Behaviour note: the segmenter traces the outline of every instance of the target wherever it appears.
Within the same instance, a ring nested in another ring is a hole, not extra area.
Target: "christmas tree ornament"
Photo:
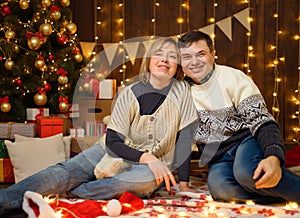
[[[9,112],[11,109],[11,104],[9,103],[2,103],[1,106],[1,111],[5,113]]]
[[[0,61],[4,60],[3,59],[3,56],[0,55]]]
[[[11,109],[11,104],[9,102],[9,98],[10,97],[6,96],[2,98],[0,98],[0,107],[2,112],[6,113],[10,111]]]
[[[10,70],[9,71],[13,69],[15,65],[14,60],[13,62],[10,58],[6,60],[4,65],[6,70]]]
[[[20,0],[19,3],[20,8],[24,10],[28,9],[29,7],[29,1],[27,0]]]
[[[82,90],[88,92],[92,91],[92,87],[90,83],[89,82],[85,82],[84,84],[83,82],[82,89]]]
[[[68,96],[65,97],[61,96],[60,96],[58,100],[59,102],[59,109],[61,112],[65,112],[68,111],[69,107]]]
[[[39,37],[35,36],[34,36],[29,39],[28,40],[28,47],[33,50],[35,50],[39,49],[41,45],[41,41]]]
[[[18,45],[15,45],[14,47],[14,51],[17,53],[19,53],[20,49]]]
[[[38,88],[38,90],[36,91],[38,91],[34,96],[34,103],[39,106],[42,106],[46,104],[47,102],[47,94],[46,96],[45,92],[43,88]]]
[[[81,53],[76,53],[75,55],[74,53],[74,58],[77,63],[80,63],[83,59],[83,57]]]
[[[52,33],[53,29],[51,24],[48,23],[44,23],[40,25],[39,30],[44,36],[48,36]]]
[[[69,23],[65,26],[65,27],[68,33],[71,34],[75,34],[77,30],[77,27],[75,23],[71,22]]]
[[[44,8],[47,8],[52,4],[51,0],[42,0],[42,2],[41,3]]]
[[[7,39],[11,39],[15,38],[15,32],[13,30],[9,30],[5,32],[5,38]]]
[[[54,60],[54,55],[50,53],[49,54],[49,60],[52,61]]]
[[[70,0],[61,0],[60,2],[61,6],[66,7],[68,7],[70,4]]]
[[[1,8],[1,12],[3,16],[6,16],[10,14],[11,12],[11,10],[9,6],[7,5],[3,5]]]
[[[50,84],[45,81],[43,86],[45,91],[47,92],[51,91],[52,87],[51,88],[51,84]]]
[[[19,77],[15,82],[17,85],[18,86],[22,86],[22,81]]]
[[[58,78],[58,82],[61,84],[65,84],[68,83],[68,78],[69,77],[65,76],[60,75]]]
[[[45,68],[46,65],[43,58],[40,58],[36,60],[35,63],[35,67],[41,71]]]
[[[56,20],[60,19],[61,18],[61,14],[60,9],[58,6],[55,5],[50,7],[51,17]]]
[[[115,217],[116,217],[120,215],[122,210],[122,206],[120,202],[118,202],[120,201],[116,199],[112,199],[110,200],[109,200],[106,206],[107,211],[106,211],[108,216]]]
[[[68,41],[68,37],[65,35],[58,35],[57,40],[60,45],[65,45]]]

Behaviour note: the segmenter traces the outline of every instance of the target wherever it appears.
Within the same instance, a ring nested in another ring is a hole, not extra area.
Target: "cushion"
[[[42,138],[32,138],[32,140],[27,139],[23,140],[18,136],[15,142],[12,142],[8,140],[4,140],[13,166],[15,179],[16,183],[37,172],[57,163],[67,160],[66,159],[65,147],[63,141],[63,134],[58,134],[50,137]]]
[[[63,136],[63,141],[65,156],[66,154],[66,159],[69,159],[70,158],[71,146],[71,140],[72,136],[65,136],[64,138]],[[15,142],[19,142],[31,140],[40,140],[40,138],[36,138],[23,136],[21,135],[16,134],[14,135],[15,137]],[[54,136],[49,136],[51,137],[47,137],[50,138]],[[59,135],[61,135],[60,133]]]

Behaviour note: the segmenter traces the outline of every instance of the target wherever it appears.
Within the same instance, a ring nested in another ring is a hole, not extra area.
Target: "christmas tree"
[[[72,22],[72,15],[70,7],[70,0],[0,0],[0,98],[0,121],[7,121],[24,122],[26,119],[26,108],[32,107],[36,108],[41,107],[49,108],[51,115],[68,109],[68,105],[72,102],[72,96],[82,68],[86,64],[87,60],[83,57],[76,32],[77,28],[76,24]]]

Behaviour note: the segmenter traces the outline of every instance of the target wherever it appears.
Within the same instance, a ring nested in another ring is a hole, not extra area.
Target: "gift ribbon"
[[[54,5],[55,6],[51,6],[50,9],[51,13],[53,13],[57,11],[60,11],[60,8],[58,6]]]
[[[68,101],[68,96],[64,97],[63,96],[59,96],[59,103],[65,102],[63,103],[69,104]]]
[[[38,37],[43,43],[45,40],[45,38],[41,32],[39,32],[33,33],[28,31],[27,33],[26,31],[26,40],[28,40],[32,38],[33,37]]]
[[[15,125],[15,122],[8,122],[7,136],[7,138],[13,138],[12,135],[12,127],[14,123]]]

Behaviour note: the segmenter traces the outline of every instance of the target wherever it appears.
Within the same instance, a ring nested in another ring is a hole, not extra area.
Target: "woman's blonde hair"
[[[163,37],[156,39],[146,53],[146,54],[143,59],[142,62],[139,73],[140,80],[144,83],[148,83],[149,81],[150,74],[149,66],[151,58],[156,52],[162,48],[165,43],[172,43],[175,45],[176,51],[178,57],[178,63],[179,61],[180,59],[178,45],[177,47],[177,43],[174,39],[170,38],[166,38]],[[172,77],[182,81],[184,74],[183,76],[183,71],[181,70],[181,66],[178,64],[175,75]]]

